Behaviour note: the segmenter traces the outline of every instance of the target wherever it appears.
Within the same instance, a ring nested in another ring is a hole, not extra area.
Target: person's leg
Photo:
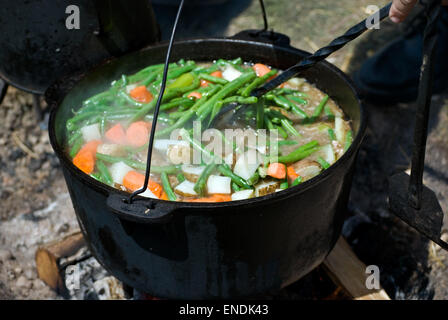
[[[354,80],[357,87],[363,97],[369,100],[386,103],[407,102],[413,101],[417,98],[419,77],[422,60],[423,32],[425,24],[424,23],[419,30],[408,35],[402,36],[392,42],[382,49],[372,57],[368,59],[354,75]],[[439,31],[439,37],[435,61],[434,93],[439,93],[448,88],[448,7],[443,7],[438,25]]]

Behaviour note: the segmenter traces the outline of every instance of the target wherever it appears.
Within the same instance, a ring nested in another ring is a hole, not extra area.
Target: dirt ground
[[[359,155],[349,208],[349,215],[342,231],[363,263],[379,265],[381,272],[381,283],[392,299],[448,299],[448,254],[404,224],[387,210],[387,176],[405,170],[409,167],[412,148],[412,134],[415,111],[415,104],[377,105],[366,103],[369,119],[367,135]],[[60,165],[50,146],[47,131],[47,113],[43,121],[39,120],[32,108],[32,98],[30,94],[10,88],[0,108],[0,117],[3,121],[0,127],[0,241],[0,299],[62,299],[37,278],[34,261],[34,254],[37,246],[70,233],[77,229],[77,223],[60,169]],[[288,35],[293,46],[312,52],[326,43],[366,16],[365,8],[373,2],[365,0],[313,1],[265,0],[270,28]],[[216,35],[229,36],[243,30],[263,27],[258,1],[233,0],[223,5],[201,9],[187,8],[179,28],[179,38]],[[434,95],[425,171],[425,183],[435,191],[445,212],[448,208],[448,94]],[[401,32],[403,28],[384,22],[379,31],[371,31],[327,59],[350,74],[357,69],[364,60]],[[309,299],[314,289],[308,287],[322,276],[322,270],[317,270],[281,293],[280,297],[294,299]],[[165,39],[176,9],[159,5],[154,7]],[[388,1],[380,0],[374,3],[383,6]]]

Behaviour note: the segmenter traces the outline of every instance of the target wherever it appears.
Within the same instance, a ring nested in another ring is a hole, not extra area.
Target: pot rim
[[[319,62],[333,72],[342,80],[347,84],[357,102],[360,113],[359,121],[359,129],[348,150],[335,163],[315,177],[296,186],[277,192],[263,196],[243,200],[213,203],[182,202],[139,197],[136,198],[147,200],[148,203],[170,205],[192,209],[208,209],[233,207],[242,206],[249,204],[258,204],[270,201],[281,201],[306,191],[312,187],[323,182],[336,171],[336,169],[349,159],[356,151],[362,142],[365,134],[367,120],[367,116],[362,102],[352,81],[348,75],[334,65],[326,61]],[[109,195],[113,193],[122,195],[128,197],[129,193],[125,192],[102,183],[84,173],[73,164],[57,141],[55,127],[56,115],[61,103],[69,92],[91,72],[120,59],[120,57],[107,60],[93,68],[86,73],[82,74],[80,78],[76,78],[74,83],[69,88],[64,85],[65,89],[56,101],[49,93],[53,90],[59,90],[60,84],[76,77],[76,75],[71,75],[57,80],[48,88],[45,94],[46,100],[50,107],[50,115],[48,127],[50,142],[63,167],[67,169],[85,184],[102,193]],[[174,45],[182,45],[195,44],[200,45],[209,42],[217,42],[238,43],[266,47],[276,50],[285,51],[298,55],[306,55],[311,53],[289,46],[282,46],[256,41],[222,37],[213,37],[209,38],[195,38],[176,41]],[[168,42],[164,41],[127,54],[125,56],[131,55],[141,51],[146,51],[168,46]],[[214,210],[204,210],[199,214],[213,214]]]

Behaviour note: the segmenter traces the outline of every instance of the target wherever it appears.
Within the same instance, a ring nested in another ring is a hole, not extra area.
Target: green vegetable
[[[301,160],[318,150],[319,146],[319,143],[315,140],[312,141],[300,147],[289,154],[284,156],[279,156],[277,160],[278,162],[283,163],[287,163],[285,164],[296,162]]]
[[[106,165],[101,160],[97,160],[99,161],[96,161],[96,165],[105,183],[111,185],[113,184],[113,180]]]
[[[166,87],[171,89],[180,88],[186,87],[192,84],[194,80],[194,75],[191,73],[186,73],[184,74],[183,74],[179,77],[173,82],[169,85]]]
[[[224,85],[228,83],[229,81],[222,78],[211,76],[210,74],[206,73],[201,73],[200,75],[199,73],[199,78],[205,80],[215,83]]]
[[[281,183],[279,188],[282,189],[287,189],[289,186],[288,182],[286,180],[285,182]]]
[[[180,172],[177,176],[177,178],[179,182],[180,183],[184,182],[186,180],[185,176],[181,173]]]
[[[292,135],[296,137],[301,137],[301,136],[297,131],[290,123],[288,120],[284,119],[283,119],[281,120],[280,121],[282,125],[282,126],[285,130],[286,131]]]
[[[300,176],[298,177],[291,183],[291,187],[299,185],[301,182],[302,184],[303,178]]]
[[[326,160],[321,157],[319,157],[318,156],[317,161],[321,166],[323,169],[327,169],[331,166],[330,165]]]
[[[200,196],[204,196],[206,189],[207,180],[208,178],[212,173],[215,169],[217,165],[215,163],[211,163],[206,166],[206,167],[202,172],[197,181],[194,187],[195,192],[199,194]]]
[[[166,172],[162,172],[161,175],[162,185],[164,190],[167,195],[168,199],[172,201],[176,201],[177,199],[177,197],[174,192],[170,184],[168,176]]]
[[[326,105],[329,99],[329,96],[327,95],[325,95],[323,99],[322,99],[320,103],[316,108],[311,118],[310,119],[311,122],[313,122],[321,116],[319,115],[323,112],[322,111]]]
[[[336,137],[333,129],[331,127],[329,130],[328,128],[328,133],[331,140],[332,141],[336,140]]]
[[[271,71],[264,75],[260,77],[258,77],[249,84],[241,91],[241,95],[244,97],[248,97],[253,90],[259,86],[265,83],[270,77],[274,76],[277,72],[277,70],[273,69]]]
[[[348,150],[352,143],[353,139],[353,133],[350,129],[349,131],[347,131],[345,139],[344,152],[346,152]]]
[[[70,150],[69,154],[71,158],[75,157],[75,156],[81,148],[84,143],[84,140],[82,136],[80,136],[74,141],[73,145]]]

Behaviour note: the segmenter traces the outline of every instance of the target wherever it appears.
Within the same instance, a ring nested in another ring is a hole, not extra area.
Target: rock
[[[36,278],[36,275],[33,269],[26,269],[24,273],[24,275],[27,279],[32,280]]]
[[[5,249],[0,249],[0,261],[5,261],[14,259],[14,257],[10,251]]]
[[[22,276],[19,277],[16,282],[16,285],[21,288],[30,288],[32,286],[32,282],[29,281],[26,277],[22,275]]]
[[[21,269],[23,268],[17,267],[15,269],[14,267],[14,272],[17,276],[18,275],[22,274],[23,270]]]

